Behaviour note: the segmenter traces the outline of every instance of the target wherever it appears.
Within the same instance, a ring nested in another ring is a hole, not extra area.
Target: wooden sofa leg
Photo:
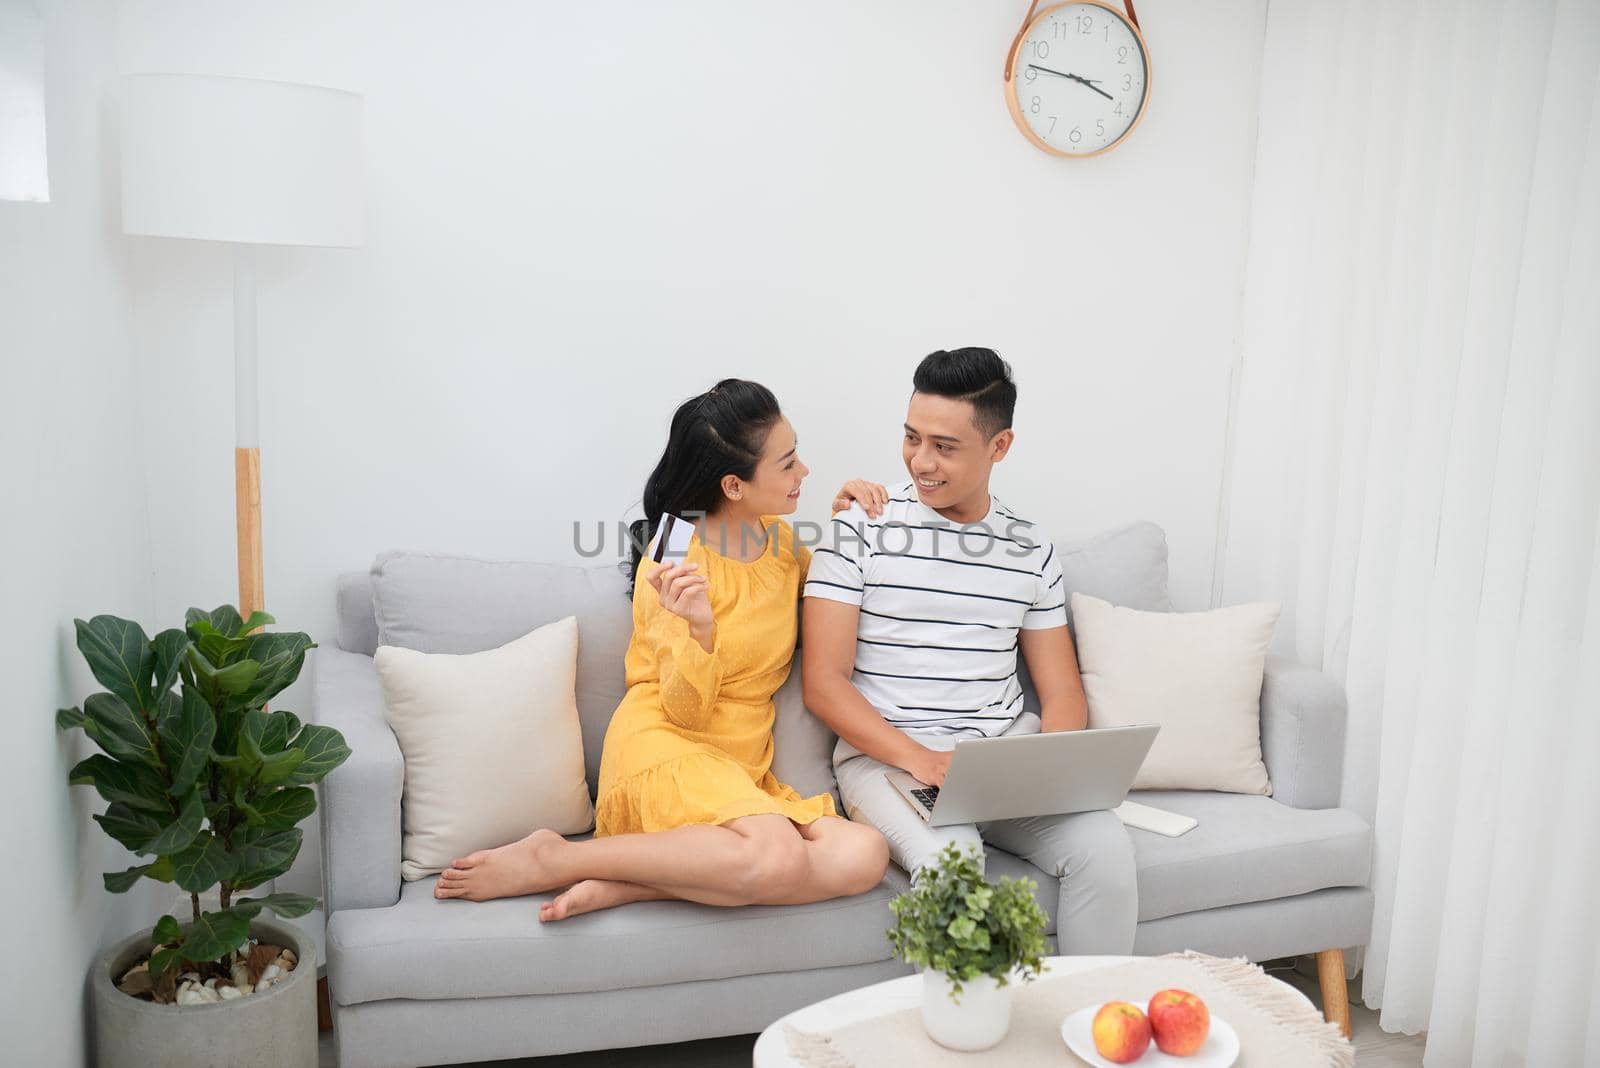
[[[333,1028],[328,982],[327,977],[318,979],[317,986],[317,1009],[318,1029],[319,1033],[330,1032]]]
[[[1317,952],[1316,959],[1325,1019],[1338,1024],[1345,1037],[1350,1039],[1352,1032],[1343,950],[1338,948]]]

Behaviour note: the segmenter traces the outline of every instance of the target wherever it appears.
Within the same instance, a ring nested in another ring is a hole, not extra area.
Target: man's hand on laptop
[[[904,769],[916,779],[928,786],[942,787],[953,756],[953,752],[932,750],[922,746],[922,752],[912,759],[909,766]]]

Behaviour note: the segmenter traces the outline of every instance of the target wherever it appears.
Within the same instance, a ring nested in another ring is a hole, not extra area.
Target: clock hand
[[[1029,68],[1040,72],[1068,79],[1074,79],[1076,76],[1029,63]]]
[[[1077,81],[1110,100],[1114,100],[1114,97],[1100,89],[1094,83],[1099,80],[1089,80],[1075,74],[1061,72],[1029,63],[1028,67],[1036,71],[1070,80]]]
[[[1077,81],[1110,100],[1114,100],[1111,94],[1107,93],[1099,88],[1093,81],[1074,75],[1067,76]]]

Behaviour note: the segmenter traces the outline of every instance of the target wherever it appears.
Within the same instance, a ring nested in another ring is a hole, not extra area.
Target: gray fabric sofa
[[[624,579],[614,563],[589,567],[497,562],[421,554],[385,554],[369,572],[339,579],[337,644],[313,653],[314,719],[342,729],[354,755],[323,783],[321,808],[329,987],[342,1068],[447,1063],[631,1046],[760,1031],[779,1016],[821,998],[908,972],[888,951],[889,900],[910,885],[906,873],[892,866],[881,885],[865,895],[808,906],[721,909],[682,902],[648,902],[541,926],[531,898],[478,903],[434,900],[432,879],[406,884],[400,878],[402,757],[384,716],[372,655],[380,643],[455,654],[496,647],[545,623],[575,614],[581,627],[577,691],[590,785],[594,790],[605,727],[623,692],[622,662],[632,623]],[[1138,861],[1139,915],[1135,952],[1153,955],[1185,948],[1258,960],[1321,952],[1324,977],[1341,977],[1329,1005],[1342,1005],[1342,949],[1366,944],[1371,923],[1370,828],[1357,814],[1338,808],[1345,707],[1341,688],[1324,674],[1271,659],[1262,692],[1262,744],[1275,793],[1270,797],[1167,791],[1138,792],[1135,799],[1197,818],[1200,826],[1176,840],[1130,829]],[[1146,610],[1169,610],[1166,543],[1160,528],[1143,522],[1078,545],[1060,545],[1066,587]],[[777,698],[775,771],[804,794],[835,789],[829,759],[834,737],[801,703],[798,664]],[[987,873],[1034,878],[1054,936],[1058,891],[1052,876],[991,847]]]

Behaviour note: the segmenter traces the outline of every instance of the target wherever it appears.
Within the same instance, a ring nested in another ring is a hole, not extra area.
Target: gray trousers
[[[889,767],[839,739],[834,756],[835,773],[848,817],[875,827],[886,837],[894,860],[913,876],[949,843],[977,846],[981,863],[985,841],[1029,862],[1060,880],[1057,942],[1062,955],[1129,955],[1133,949],[1138,908],[1135,863],[1131,841],[1119,817],[1109,811],[998,820],[976,824],[932,827],[917,815],[884,777]],[[1038,716],[1026,712],[1005,734],[1038,732]],[[918,736],[919,742],[933,749],[953,749],[958,737]]]

